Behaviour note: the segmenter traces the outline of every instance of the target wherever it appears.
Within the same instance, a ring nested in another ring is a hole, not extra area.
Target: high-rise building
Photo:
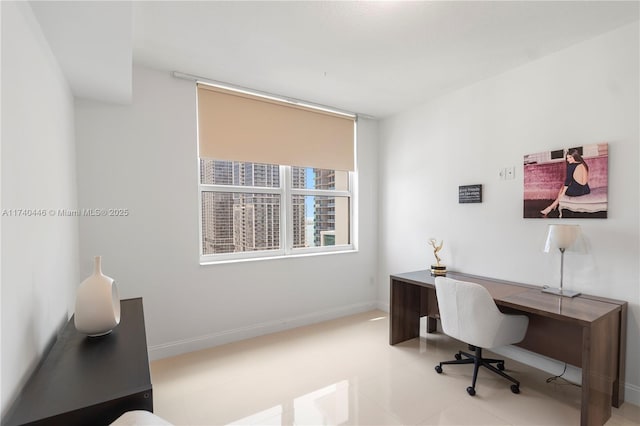
[[[203,254],[215,254],[248,251],[280,249],[280,196],[276,194],[231,192],[202,192],[202,203]],[[262,164],[213,160],[201,160],[201,183],[208,184],[266,187],[279,187],[279,166]]]
[[[331,238],[331,232],[335,230],[335,198],[331,197],[315,197],[314,208],[315,212],[314,231],[314,246],[335,245],[335,240]],[[315,189],[335,189],[335,170],[314,169],[315,179]]]
[[[293,231],[293,248],[302,248],[306,247],[306,213],[305,195],[293,195],[292,202],[293,215],[292,219]],[[305,188],[305,173],[306,169],[301,167],[292,167],[292,188]]]
[[[233,225],[234,251],[239,252],[245,251],[268,250],[280,248],[280,195],[256,193],[235,193],[233,208]],[[239,186],[274,187],[279,187],[279,166],[242,162],[233,162],[233,184]]]
[[[233,199],[231,193],[211,192],[202,192],[202,234],[203,254],[225,253],[234,252],[233,223]],[[202,159],[200,168],[201,176],[201,182],[205,184],[232,184],[232,163],[225,161],[206,160]]]

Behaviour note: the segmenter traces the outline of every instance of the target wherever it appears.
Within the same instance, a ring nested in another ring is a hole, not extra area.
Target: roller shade
[[[198,106],[198,132],[200,157],[205,158],[310,167],[350,171],[354,171],[354,118],[290,104],[269,99],[201,84],[197,85]]]

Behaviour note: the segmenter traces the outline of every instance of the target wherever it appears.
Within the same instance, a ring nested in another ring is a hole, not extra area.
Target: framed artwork
[[[524,155],[524,176],[523,218],[607,218],[608,206],[608,143],[600,143]]]

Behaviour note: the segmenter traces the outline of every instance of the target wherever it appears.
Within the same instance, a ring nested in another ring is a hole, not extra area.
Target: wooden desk
[[[121,300],[121,323],[107,336],[89,338],[76,330],[72,316],[52,348],[27,382],[2,424],[7,426],[31,424],[44,425],[108,425],[124,412],[137,409],[153,411],[152,395],[142,301],[138,299]]]
[[[529,318],[529,326],[524,340],[517,345],[529,350],[582,368],[581,425],[602,425],[611,417],[611,405],[618,407],[624,402],[624,386],[626,339],[627,302],[585,295],[572,298],[566,298],[541,292],[539,287],[459,273],[449,272],[447,277],[481,284],[488,289],[501,311],[509,313],[525,313]],[[435,278],[427,271],[418,271],[390,276],[390,344],[393,345],[419,336],[420,318],[427,315],[427,332],[435,333],[438,310],[435,288]]]

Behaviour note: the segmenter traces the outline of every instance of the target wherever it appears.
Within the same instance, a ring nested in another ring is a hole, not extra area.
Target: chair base
[[[469,349],[475,351],[475,354],[470,354],[460,350],[455,356],[455,360],[441,362],[434,368],[438,374],[442,373],[442,365],[461,364],[473,364],[474,368],[471,386],[467,388],[468,394],[472,396],[476,394],[475,390],[478,372],[481,366],[505,378],[514,383],[511,387],[511,392],[518,394],[520,382],[503,372],[504,368],[504,360],[498,359],[484,358],[482,355],[482,348],[469,345]],[[495,366],[491,364],[497,364]]]

